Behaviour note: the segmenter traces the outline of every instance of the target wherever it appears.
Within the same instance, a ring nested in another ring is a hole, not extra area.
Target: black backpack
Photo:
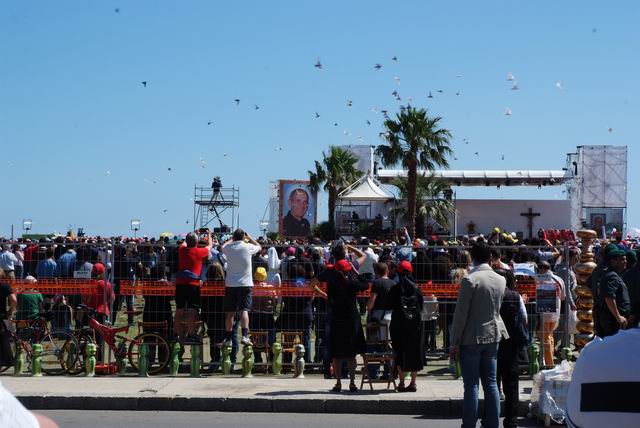
[[[399,285],[401,293],[400,298],[401,312],[406,321],[421,321],[421,315],[422,311],[418,297],[417,285],[407,278],[403,276],[401,277]]]

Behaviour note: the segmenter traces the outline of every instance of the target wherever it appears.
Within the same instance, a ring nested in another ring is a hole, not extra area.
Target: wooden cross
[[[541,215],[541,213],[534,213],[531,207],[530,209],[529,207],[528,212],[523,213],[519,214],[528,218],[528,224],[527,224],[529,231],[529,238],[532,238],[533,232],[533,218]]]

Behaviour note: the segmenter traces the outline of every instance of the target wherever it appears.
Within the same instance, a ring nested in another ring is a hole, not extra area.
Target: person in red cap
[[[332,390],[334,392],[340,392],[342,388],[341,382],[342,376],[342,364],[346,359],[350,380],[349,390],[353,392],[358,390],[355,383],[356,355],[364,353],[366,349],[366,344],[356,297],[357,293],[368,289],[368,283],[362,279],[351,263],[346,260],[346,251],[344,246],[340,245],[331,250],[335,265],[328,265],[326,269],[318,274],[309,284],[312,289],[318,290],[316,286],[319,282],[327,283],[327,293],[316,291],[320,295],[328,300],[328,309],[329,327],[326,333],[329,338],[328,358],[331,358],[335,373],[336,383]]]
[[[95,294],[88,295],[85,300],[85,305],[95,310],[96,312],[95,319],[102,324],[103,324],[110,314],[109,308],[115,297],[113,292],[111,283],[104,278],[106,269],[102,263],[94,263],[91,274],[93,279],[97,280],[97,286]],[[99,349],[102,349],[102,342],[103,340],[101,335],[96,335],[96,341]],[[102,353],[99,351],[97,357],[98,361],[102,361]]]
[[[412,278],[413,268],[409,261],[405,260],[398,263],[398,270],[399,282],[390,289],[388,299],[388,303],[392,311],[390,330],[395,358],[395,363],[398,368],[399,381],[398,392],[416,392],[417,388],[416,383],[417,372],[424,367],[425,354],[423,326],[421,317],[424,299],[420,290]],[[404,381],[405,372],[411,372],[411,380],[409,385],[405,386]]]

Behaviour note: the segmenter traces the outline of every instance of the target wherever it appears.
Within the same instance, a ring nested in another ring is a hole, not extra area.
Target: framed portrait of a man
[[[316,196],[309,190],[309,181],[297,180],[279,180],[280,209],[279,234],[285,237],[292,238],[307,237],[311,232],[311,228],[316,222]]]

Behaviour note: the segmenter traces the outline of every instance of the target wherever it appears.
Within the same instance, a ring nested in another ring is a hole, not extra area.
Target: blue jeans
[[[476,345],[460,345],[460,362],[464,386],[464,394],[462,428],[475,428],[478,417],[478,393],[479,379],[482,383],[484,394],[484,405],[483,428],[498,428],[500,406],[499,395],[496,380],[498,343]]]

